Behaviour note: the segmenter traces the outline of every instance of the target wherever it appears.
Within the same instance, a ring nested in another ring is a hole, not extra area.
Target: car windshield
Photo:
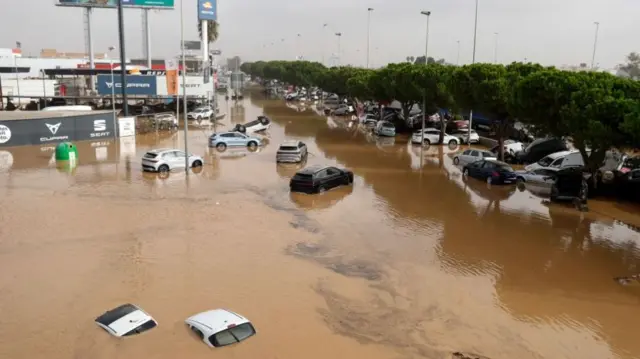
[[[384,123],[383,122],[382,127],[391,128],[395,128],[395,126],[391,123],[386,122],[388,123]]]
[[[157,325],[155,321],[151,320],[150,320],[137,327],[123,335],[124,336],[129,336],[142,333],[153,328]]]
[[[250,337],[255,334],[255,330],[250,323],[244,323],[213,335],[208,339],[214,346],[219,347],[236,343],[244,340]]]
[[[552,163],[554,159],[552,157],[548,156],[545,157],[538,161],[538,165],[542,166],[543,167],[547,167]]]

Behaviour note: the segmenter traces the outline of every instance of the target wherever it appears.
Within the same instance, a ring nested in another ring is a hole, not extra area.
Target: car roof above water
[[[312,175],[318,172],[332,166],[320,165],[311,165],[313,166],[309,166],[297,172],[300,174],[311,175]]]
[[[195,322],[207,327],[212,333],[216,333],[226,329],[230,326],[235,326],[249,322],[248,319],[238,314],[228,310],[222,309],[216,309],[200,313],[187,318],[186,322]]]

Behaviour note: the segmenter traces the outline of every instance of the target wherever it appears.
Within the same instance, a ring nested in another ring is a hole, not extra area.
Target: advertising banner
[[[213,84],[204,84],[203,77],[199,76],[186,76],[186,88],[188,96],[206,96],[208,92],[213,92]],[[166,87],[164,82],[169,80],[164,76],[158,76],[158,95],[162,97],[169,94],[164,92]],[[178,91],[179,89],[178,95],[183,95],[184,93],[185,84],[182,83],[182,79],[180,77],[179,81]]]
[[[119,0],[57,0],[57,5],[60,6],[83,7],[109,7],[116,8]],[[174,9],[174,0],[123,0],[123,6],[130,7],[148,8],[165,9]]]
[[[183,43],[185,50],[201,50],[201,42],[199,41],[184,41]]]
[[[75,122],[75,141],[93,140],[113,138],[115,129],[114,126],[114,119],[112,113],[104,113],[102,114],[88,115],[78,119]]]
[[[129,95],[144,95],[153,96],[157,94],[157,80],[155,76],[137,75],[127,75],[127,88],[126,93]],[[115,86],[115,93],[121,93],[122,81],[121,83],[122,75],[117,75],[113,78],[113,82],[110,74],[100,74],[97,78],[97,89],[99,95],[110,95],[112,92],[112,86]]]
[[[198,0],[198,20],[217,21],[217,0]]]
[[[177,60],[169,58],[165,60],[166,76],[166,81],[167,95],[174,96],[178,94],[178,65]]]

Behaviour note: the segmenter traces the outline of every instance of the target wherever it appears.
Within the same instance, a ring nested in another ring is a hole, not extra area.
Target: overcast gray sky
[[[474,0],[324,0],[270,1],[248,0],[218,0],[220,37],[214,47],[222,50],[224,56],[240,55],[243,60],[274,59],[293,59],[297,52],[310,59],[319,61],[338,51],[338,40],[334,33],[342,32],[341,49],[343,62],[364,66],[366,60],[367,36],[367,7],[375,8],[371,16],[371,63],[376,65],[401,61],[408,55],[420,55],[424,52],[426,17],[419,14],[421,10],[432,10],[429,41],[429,55],[455,63],[457,55],[457,40],[461,41],[460,63],[472,62]],[[636,39],[640,31],[640,1],[631,0],[479,0],[477,62],[493,62],[495,33],[498,33],[498,61],[504,63],[526,59],[548,65],[591,63],[595,31],[594,21],[601,22],[596,60],[602,68],[614,68],[631,51],[640,50],[640,44]],[[84,45],[82,9],[54,7],[55,0],[3,0],[1,15],[0,47],[10,47],[21,40],[25,53],[35,55],[43,48],[55,48],[61,51],[84,51]],[[158,11],[151,13],[153,58],[169,57],[179,51],[180,27],[180,0],[176,0],[176,9],[172,11]],[[117,11],[113,9],[95,9],[94,14],[94,50],[100,52],[117,43]],[[129,9],[125,11],[127,57],[140,57],[142,53],[141,10]],[[196,19],[196,0],[183,0],[185,16],[185,40],[197,40]]]

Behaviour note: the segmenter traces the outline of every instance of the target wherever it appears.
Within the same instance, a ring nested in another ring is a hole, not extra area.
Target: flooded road
[[[175,172],[164,178],[140,172],[140,156],[151,147],[183,147],[183,132],[91,143],[78,143],[80,163],[76,168],[56,167],[51,148],[23,147],[0,152],[0,294],[0,358],[9,358],[109,358],[143,357],[148,358],[448,358],[452,351],[474,352],[493,358],[640,358],[635,318],[640,317],[640,285],[621,286],[611,278],[639,272],[640,208],[629,205],[593,201],[587,214],[547,203],[530,192],[463,179],[450,155],[458,149],[432,147],[423,153],[403,138],[377,140],[344,120],[322,118],[313,112],[255,95],[237,104],[221,102],[227,117],[215,130],[222,131],[264,113],[274,121],[260,151],[230,150],[223,153],[206,148],[210,127],[189,129],[189,151],[204,157],[206,164],[198,173]],[[354,170],[355,184],[316,196],[289,194],[288,181],[298,166],[276,166],[274,153],[283,139],[300,139],[309,145],[309,164],[336,164]],[[237,346],[210,350],[182,324],[189,315],[215,308],[227,308],[250,318],[259,334]],[[159,326],[145,334],[124,339],[111,338],[92,322],[103,311],[127,302],[138,304],[158,320]]]

